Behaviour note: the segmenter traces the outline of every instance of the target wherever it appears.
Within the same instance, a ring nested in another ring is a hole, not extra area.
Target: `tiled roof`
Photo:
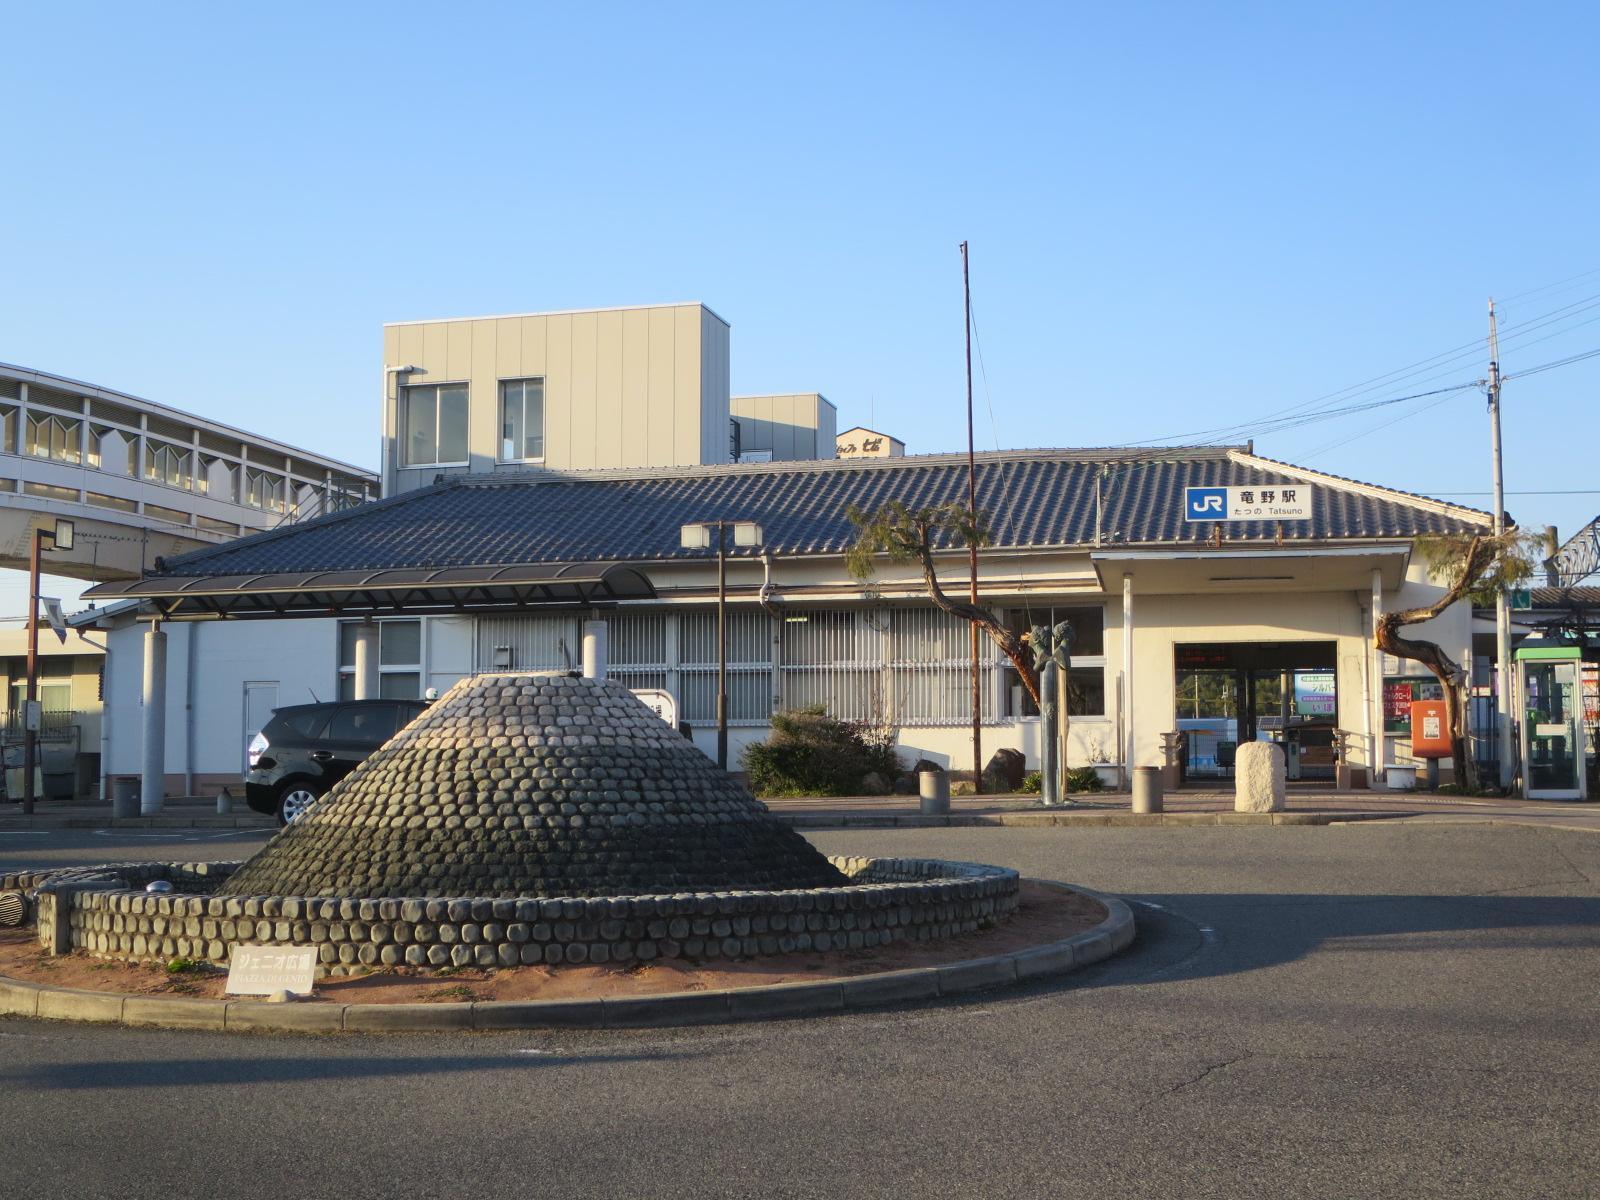
[[[366,506],[167,560],[162,573],[181,576],[603,560],[644,562],[705,557],[709,552],[680,549],[680,524],[721,518],[758,521],[764,528],[766,547],[779,555],[840,554],[855,538],[846,505],[869,509],[894,498],[914,507],[964,500],[968,473],[964,454],[863,461],[853,460],[648,470],[462,476]],[[1092,546],[1096,537],[1096,477],[1102,478],[1103,511],[1099,525],[1105,545],[1167,545],[1203,542],[1214,526],[1183,521],[1184,487],[1314,485],[1314,516],[1307,522],[1285,522],[1281,536],[1290,541],[1405,538],[1483,528],[1487,514],[1265,460],[1229,446],[1166,451],[1048,450],[985,453],[977,457],[977,500],[991,515],[996,548]],[[1227,524],[1228,542],[1272,542],[1281,533],[1275,521]]]

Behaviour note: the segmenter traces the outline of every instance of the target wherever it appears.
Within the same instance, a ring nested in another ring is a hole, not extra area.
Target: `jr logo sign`
[[[1203,520],[1226,520],[1227,496],[1227,489],[1220,487],[1191,487],[1186,489],[1186,519],[1190,521]]]

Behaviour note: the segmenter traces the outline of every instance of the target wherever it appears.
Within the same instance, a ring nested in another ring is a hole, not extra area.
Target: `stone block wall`
[[[226,966],[236,944],[316,944],[322,974],[354,974],[366,968],[403,965],[422,967],[601,963],[683,958],[699,961],[773,954],[870,948],[902,940],[933,940],[976,931],[1006,917],[1017,905],[1020,876],[1008,868],[933,860],[833,858],[832,863],[852,881],[840,888],[549,899],[343,899],[146,892],[129,888],[163,877],[186,889],[212,886],[237,864],[175,865],[138,864],[124,871],[96,867],[96,880],[53,881],[40,891],[39,935],[45,947],[77,948],[99,958],[159,962],[182,956]],[[57,904],[43,902],[58,887]]]

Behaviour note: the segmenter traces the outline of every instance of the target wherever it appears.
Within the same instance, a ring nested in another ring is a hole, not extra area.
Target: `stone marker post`
[[[1060,680],[1070,664],[1069,654],[1072,629],[1070,622],[1060,622],[1054,626],[1038,625],[1032,627],[1029,638],[1040,683],[1041,735],[1041,798],[1046,807],[1061,803],[1063,791],[1062,749],[1057,709]]]

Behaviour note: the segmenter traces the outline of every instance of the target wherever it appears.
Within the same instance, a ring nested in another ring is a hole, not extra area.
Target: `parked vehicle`
[[[279,708],[249,747],[249,768],[245,777],[246,800],[253,810],[275,816],[281,826],[298,819],[345,775],[426,708],[425,702],[401,700],[361,700],[312,704]]]

